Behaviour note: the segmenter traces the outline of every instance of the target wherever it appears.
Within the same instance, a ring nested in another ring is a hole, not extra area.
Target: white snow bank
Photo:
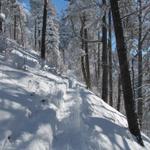
[[[10,54],[9,59],[6,59],[4,54],[0,54],[0,134],[0,150],[135,150],[150,149],[150,139],[144,135],[142,135],[145,144],[145,148],[141,147],[130,133],[127,127],[126,117],[113,108],[108,105],[98,97],[91,92],[85,89],[83,85],[78,82],[73,78],[71,79],[67,77],[41,70],[37,66],[35,62],[39,63],[39,59],[38,55],[27,50],[13,50]],[[29,67],[26,71],[19,67],[16,67],[15,62],[20,65],[26,54],[26,63]]]

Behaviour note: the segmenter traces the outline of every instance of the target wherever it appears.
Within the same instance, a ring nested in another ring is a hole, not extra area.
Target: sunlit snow
[[[6,53],[0,53],[0,150],[133,150],[150,149],[150,139],[143,134],[143,138],[145,145],[145,149],[138,145],[136,141],[127,128],[127,124],[126,117],[108,105],[98,97],[91,92],[84,88],[84,86],[73,78],[57,74],[57,70],[54,74],[51,68],[42,70],[39,63],[39,56],[31,50],[22,49],[18,50],[14,49],[6,55]]]

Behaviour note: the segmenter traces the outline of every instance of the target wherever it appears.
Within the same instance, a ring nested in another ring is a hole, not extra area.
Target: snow
[[[5,19],[5,14],[1,13],[0,14],[0,19],[4,21]]]
[[[143,134],[142,136],[145,144],[145,149],[138,145],[134,137],[129,133],[126,117],[107,104],[93,93],[84,88],[86,87],[78,82],[69,73],[69,77],[59,75],[52,69],[47,67],[43,70],[40,68],[39,61],[40,60],[38,54],[31,50],[21,49],[17,50],[14,49],[8,53],[6,58],[5,53],[0,53],[0,131],[0,150],[108,150],[135,150],[150,149],[150,139]]]

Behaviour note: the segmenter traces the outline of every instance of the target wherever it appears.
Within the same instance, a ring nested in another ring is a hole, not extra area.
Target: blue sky
[[[56,9],[58,14],[61,15],[62,10],[66,8],[67,4],[68,3],[64,0],[52,0],[52,2],[54,5]],[[29,3],[29,0],[22,0],[24,4],[25,7],[28,7]]]
[[[54,5],[59,15],[60,14],[61,16],[61,11],[66,8],[67,4],[68,3],[64,0],[52,0],[52,2]]]

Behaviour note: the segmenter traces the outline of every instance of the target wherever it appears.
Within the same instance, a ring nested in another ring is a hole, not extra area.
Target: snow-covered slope
[[[26,50],[14,50],[6,54],[0,53],[0,150],[133,150],[150,149],[150,139],[143,134],[144,145],[147,147],[143,148],[137,144],[134,138],[127,129],[127,122],[125,116],[120,113],[105,103],[91,92],[85,89],[83,85],[72,79],[52,73],[52,70],[46,71],[40,70],[40,66],[38,62],[39,57],[35,52]]]

